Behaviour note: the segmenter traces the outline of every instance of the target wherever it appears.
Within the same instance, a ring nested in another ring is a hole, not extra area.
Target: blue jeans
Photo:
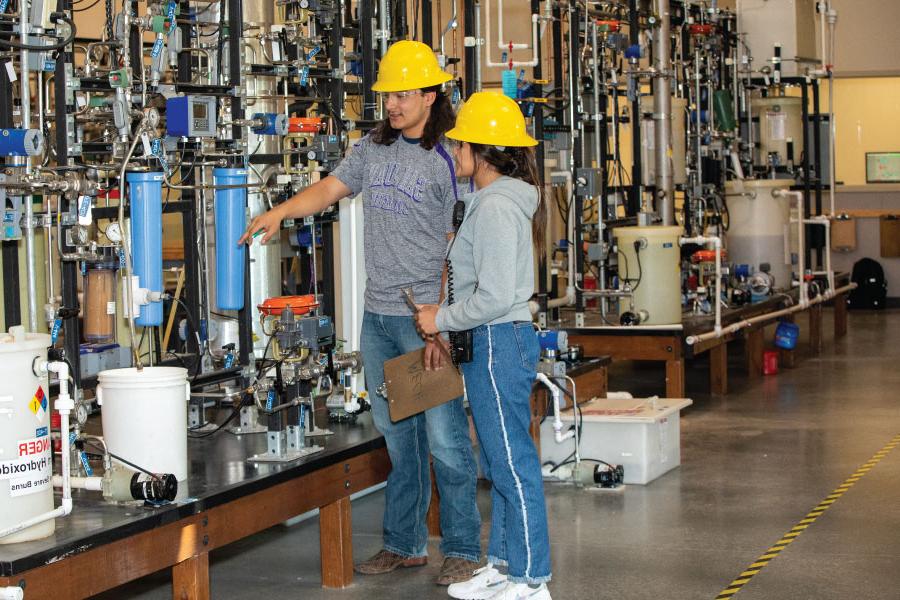
[[[551,579],[549,537],[540,462],[529,432],[531,415],[530,396],[539,356],[539,344],[532,323],[519,322],[477,327],[474,331],[473,362],[463,365],[467,395],[482,450],[483,470],[492,483],[492,512],[488,556],[489,563],[509,566],[509,580],[518,583],[542,583]]]
[[[391,421],[387,401],[376,391],[384,381],[383,362],[424,346],[416,330],[412,317],[391,316],[365,312],[362,326],[361,347],[365,362],[365,373],[376,427],[384,436],[392,466],[387,482],[383,525],[384,549],[406,557],[426,556],[428,535],[426,517],[431,495],[429,450],[433,458],[438,490],[440,495],[441,551],[444,555],[480,561],[480,516],[476,503],[476,468],[462,397],[395,423]]]

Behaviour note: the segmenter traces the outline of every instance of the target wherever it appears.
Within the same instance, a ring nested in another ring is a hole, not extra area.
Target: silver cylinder
[[[266,244],[254,243],[249,246],[250,264],[250,284],[251,310],[269,298],[282,295],[281,276],[281,236],[279,232]],[[243,2],[243,16],[245,36],[242,41],[245,60],[257,64],[268,64],[271,53],[263,48],[263,43],[256,37],[261,33],[266,32],[275,19],[273,2]],[[247,117],[257,113],[279,112],[275,78],[248,76],[243,80],[247,97]],[[248,182],[251,186],[248,192],[249,220],[267,211],[270,207],[265,187],[251,187],[265,182],[272,168],[253,167],[248,170]],[[257,135],[250,131],[248,135],[248,153],[253,154],[280,154],[282,150],[279,136]],[[255,314],[252,322],[255,352],[262,353],[265,349],[267,339]]]
[[[656,207],[663,225],[674,225],[674,183],[671,156],[671,90],[669,85],[671,64],[670,57],[670,20],[668,0],[654,0],[655,10],[661,20],[655,32],[654,47],[654,65],[656,73],[653,83],[655,129],[654,130]]]

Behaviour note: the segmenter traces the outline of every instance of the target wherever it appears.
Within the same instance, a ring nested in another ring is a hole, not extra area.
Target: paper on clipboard
[[[384,362],[384,374],[391,421],[396,422],[462,396],[464,392],[463,378],[457,369],[449,365],[437,370],[426,370],[424,363],[424,347]]]

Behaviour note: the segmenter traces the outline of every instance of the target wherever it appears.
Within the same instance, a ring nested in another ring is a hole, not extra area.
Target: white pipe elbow
[[[24,600],[24,591],[21,587],[15,586],[6,587],[0,588],[0,600]]]

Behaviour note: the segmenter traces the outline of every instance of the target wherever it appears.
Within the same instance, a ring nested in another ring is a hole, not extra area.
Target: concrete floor
[[[802,358],[799,368],[748,383],[738,347],[732,348],[731,395],[719,398],[689,392],[696,402],[682,417],[682,466],[647,486],[630,486],[621,494],[578,491],[561,485],[549,486],[546,494],[550,518],[554,574],[550,588],[555,598],[656,599],[712,599],[765,550],[900,431],[900,313],[851,313],[849,335],[835,344],[831,338],[831,313],[826,311],[826,349],[819,358]],[[735,596],[740,599],[898,599],[900,591],[900,447],[888,455]],[[319,587],[318,522],[312,519],[291,527],[277,527],[212,554],[211,591],[215,599],[285,598],[363,600],[382,598],[446,598],[444,590],[432,584],[440,565],[436,541],[431,544],[432,563],[424,568],[377,577],[358,578],[349,590],[325,591]],[[354,502],[354,553],[364,558],[379,549],[383,491]],[[644,394],[661,393],[659,368],[620,364],[612,370],[612,387]],[[171,598],[169,572],[162,572],[98,597],[107,600]],[[688,390],[707,390],[707,363],[701,359],[688,368]],[[489,511],[488,494],[483,488],[479,498],[484,515]]]

